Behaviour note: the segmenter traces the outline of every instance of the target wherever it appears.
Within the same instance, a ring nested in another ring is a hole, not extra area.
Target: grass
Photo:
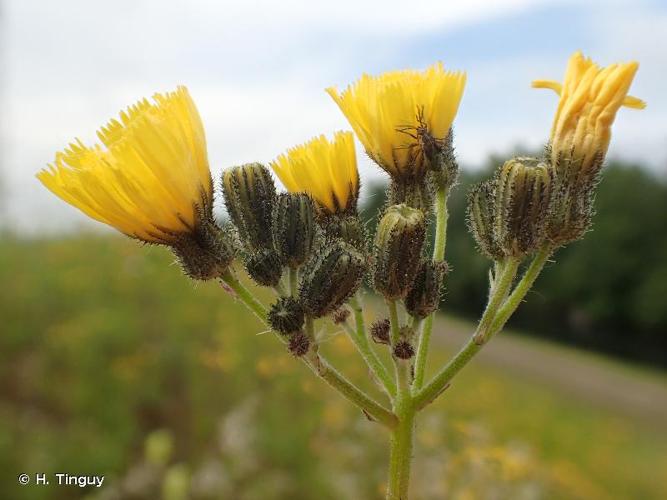
[[[375,499],[382,496],[386,456],[385,433],[332,393],[289,356],[270,335],[259,335],[263,328],[216,283],[194,284],[183,278],[167,252],[113,237],[83,235],[59,240],[20,240],[5,236],[0,245],[0,317],[2,321],[0,340],[0,467],[0,490],[11,499],[142,498],[191,498]],[[536,381],[475,361],[423,416],[418,430],[414,488],[418,498],[505,498],[667,498],[667,486],[659,479],[667,466],[665,430],[642,425],[627,416],[565,394]],[[18,486],[16,476],[23,472],[106,474],[105,492],[69,487]],[[366,385],[365,373],[346,338],[334,334],[324,347],[352,378]],[[624,364],[603,360],[610,370],[628,370]],[[548,356],[561,356],[560,348],[543,347]],[[445,361],[444,351],[432,356],[435,363]]]

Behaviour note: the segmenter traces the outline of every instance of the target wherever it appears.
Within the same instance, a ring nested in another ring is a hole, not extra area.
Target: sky
[[[651,0],[620,1],[470,0],[465,2],[438,0],[415,1],[339,0],[335,2],[300,1],[128,0],[103,1],[93,0],[0,0],[0,216],[6,225],[23,231],[43,233],[92,227],[96,224],[49,193],[36,179],[34,174],[51,162],[55,154],[75,138],[94,144],[96,130],[128,105],[145,96],[187,85],[199,109],[207,134],[210,164],[215,177],[225,167],[253,161],[269,162],[286,149],[318,135],[351,128],[323,88],[333,85],[343,88],[365,72],[374,74],[393,69],[422,69],[439,60],[448,68],[467,71],[467,84],[455,124],[455,145],[460,163],[466,168],[478,168],[490,154],[508,154],[516,146],[538,149],[546,142],[557,102],[554,92],[530,89],[531,79],[544,78],[561,80],[568,57],[578,49],[602,64],[637,59],[641,65],[630,92],[649,103],[644,111],[621,109],[614,125],[609,157],[641,162],[667,176],[667,98],[663,89],[667,68],[667,3]],[[357,148],[361,175],[366,184],[384,175]]]

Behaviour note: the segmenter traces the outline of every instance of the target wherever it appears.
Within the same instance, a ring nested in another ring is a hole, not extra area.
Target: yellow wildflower
[[[378,165],[394,177],[405,178],[420,178],[426,170],[423,148],[426,138],[442,144],[447,137],[458,109],[466,81],[466,73],[445,71],[442,63],[436,63],[424,71],[409,70],[388,72],[377,76],[364,75],[340,94],[336,88],[327,88],[328,92],[342,110],[368,154]]]
[[[359,180],[353,134],[349,132],[336,132],[332,141],[321,135],[304,144],[290,149],[271,163],[272,169],[290,192],[306,192],[327,212],[331,214],[355,210],[359,192]]]
[[[193,232],[198,224],[201,213],[211,213],[213,188],[207,157],[205,135],[199,114],[186,88],[178,87],[176,91],[164,94],[154,94],[152,103],[144,99],[120,113],[120,120],[112,120],[97,133],[104,146],[96,145],[88,147],[78,140],[62,152],[56,153],[55,162],[37,175],[40,181],[56,195],[98,221],[105,223],[130,236],[147,242],[172,244],[181,234]]]
[[[602,69],[589,58],[585,58],[580,51],[571,56],[562,85],[555,81],[543,80],[533,81],[532,86],[536,88],[550,88],[561,96],[551,132],[551,161],[556,166],[562,158],[581,163],[579,171],[585,173],[597,171],[607,151],[611,136],[611,126],[620,107],[624,106],[642,110],[646,106],[642,100],[627,95],[638,66],[638,62],[612,64]]]

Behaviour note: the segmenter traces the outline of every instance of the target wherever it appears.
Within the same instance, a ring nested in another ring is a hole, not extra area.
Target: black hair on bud
[[[405,306],[408,313],[417,318],[424,318],[436,310],[439,306],[441,295],[441,288],[446,271],[446,264],[443,262],[435,262],[431,260],[423,260],[420,266],[413,284],[412,288],[405,298]]]
[[[288,343],[288,349],[290,353],[296,357],[301,357],[305,355],[308,351],[310,347],[311,342],[309,338],[303,333],[299,331],[290,336]]]
[[[366,235],[364,227],[361,221],[357,215],[344,215],[334,214],[321,219],[320,224],[324,230],[325,236],[329,239],[340,239],[356,248],[358,251],[365,251],[366,243]]]
[[[426,233],[425,218],[423,212],[403,204],[387,208],[378,225],[375,240],[375,267],[373,277],[374,288],[386,298],[392,300],[405,297],[411,288],[419,266]]]
[[[283,265],[279,256],[272,248],[265,250],[260,250],[250,255],[245,262],[247,272],[252,279],[257,283],[264,286],[277,286],[282,276]]]
[[[371,337],[376,343],[390,345],[390,320],[385,318],[374,322],[371,327]]]
[[[347,320],[350,315],[349,309],[343,306],[337,309],[331,314],[331,318],[334,324],[341,324],[347,321]]]
[[[419,210],[426,216],[430,213],[433,203],[433,187],[426,175],[416,178],[392,178],[387,190],[387,202],[389,206],[404,204],[414,209]]]
[[[269,170],[264,166],[258,163],[251,163],[224,170],[222,177],[222,187],[225,204],[230,218],[237,230],[241,240],[250,250],[271,249],[272,241],[271,237],[272,213],[276,198],[276,189]]]
[[[494,189],[495,185],[494,181],[486,181],[474,186],[468,195],[467,216],[468,227],[474,238],[478,248],[481,253],[490,259],[495,260],[500,260],[504,256],[502,250],[498,244],[494,233],[495,199]]]
[[[304,310],[300,303],[292,297],[281,297],[272,306],[267,316],[267,320],[272,329],[284,335],[291,335],[300,330],[304,323]]]
[[[403,360],[407,360],[413,357],[415,353],[412,345],[409,341],[401,340],[394,346],[393,353],[396,358]]]
[[[273,219],[273,238],[274,246],[283,261],[292,268],[296,268],[306,262],[312,251],[316,236],[316,224],[314,218],[314,206],[311,198],[306,193],[282,193],[278,196]]]
[[[344,304],[357,290],[361,284],[366,270],[366,263],[363,255],[353,247],[340,240],[336,240],[321,248],[311,261],[305,266],[299,293],[300,300],[308,314],[312,317],[317,318],[329,314]]]
[[[172,244],[171,248],[181,265],[185,274],[194,280],[208,280],[219,277],[225,272],[235,256],[235,251],[229,234],[218,226],[207,216],[198,220],[197,224],[193,231],[177,236]]]

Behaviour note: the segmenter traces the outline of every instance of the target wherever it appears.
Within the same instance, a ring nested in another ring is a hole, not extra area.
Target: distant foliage
[[[509,326],[524,329],[530,333],[628,358],[644,361],[667,367],[667,243],[667,180],[639,166],[612,161],[605,169],[595,203],[596,213],[592,230],[584,239],[554,254],[559,267],[545,270],[527,300],[512,318]],[[490,176],[492,169],[498,166],[499,160],[491,158],[483,172],[464,173],[450,198],[447,252],[446,258],[452,270],[446,279],[445,309],[464,316],[477,317],[484,307],[488,261],[479,255],[465,224],[466,195],[473,183]],[[377,210],[384,204],[384,186],[378,185],[371,188],[371,196],[363,209],[369,228],[375,227]]]

